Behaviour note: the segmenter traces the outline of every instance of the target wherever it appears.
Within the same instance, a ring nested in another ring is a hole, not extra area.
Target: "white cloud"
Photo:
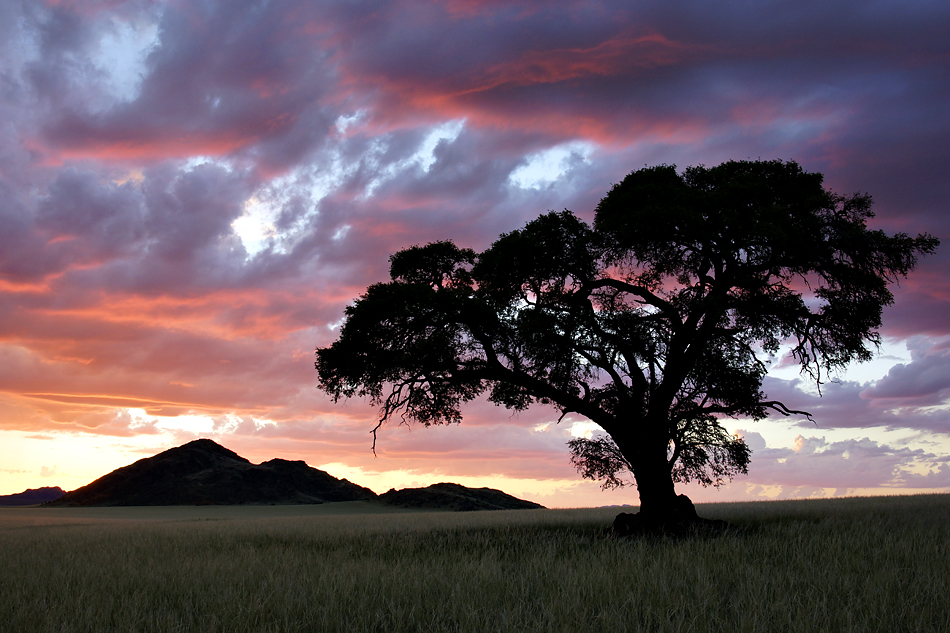
[[[574,438],[583,437],[590,440],[595,432],[602,431],[601,427],[595,423],[584,421],[579,421],[577,422],[573,422],[570,428],[570,433]]]
[[[241,239],[249,259],[267,246],[268,241],[278,236],[278,231],[274,223],[280,212],[273,205],[254,195],[246,201],[244,207],[244,213],[231,223],[232,230]]]
[[[147,73],[146,60],[149,53],[159,42],[158,22],[148,21],[127,21],[113,20],[99,42],[99,50],[91,56],[91,61],[106,77],[106,84],[110,93],[117,101],[133,101],[139,94],[143,77]]]
[[[365,110],[360,110],[348,115],[340,115],[335,122],[334,127],[336,129],[337,133],[342,135],[347,133],[347,130],[359,123],[365,118],[366,114]]]
[[[46,466],[42,466],[40,472],[40,477],[45,478],[50,478],[59,476],[64,474],[58,470],[58,466],[55,465],[51,468]]]
[[[375,170],[375,175],[365,187],[363,199],[370,198],[380,186],[394,178],[398,174],[416,165],[421,168],[424,172],[428,172],[437,159],[436,150],[441,143],[450,144],[458,138],[465,126],[465,119],[447,121],[431,128],[417,147],[416,151],[404,158],[385,163],[386,156],[391,148],[390,138],[375,139],[363,157],[363,161]]]
[[[436,161],[435,150],[440,142],[451,143],[456,140],[464,128],[465,120],[454,120],[443,123],[432,130],[426,137],[415,154],[408,159],[407,163],[416,162],[421,166],[424,171],[428,172],[432,164]]]
[[[589,158],[596,148],[595,144],[585,141],[573,141],[568,143],[561,144],[540,152],[528,156],[525,164],[512,171],[509,178],[511,183],[523,189],[536,189],[541,188],[557,180],[570,169],[572,162],[579,160],[589,164]]]

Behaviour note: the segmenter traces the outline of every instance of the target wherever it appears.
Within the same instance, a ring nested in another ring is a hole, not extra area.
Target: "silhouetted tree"
[[[349,308],[337,342],[316,351],[320,387],[335,398],[365,396],[382,408],[378,427],[394,415],[426,425],[461,421],[460,405],[487,391],[490,401],[520,411],[538,401],[594,421],[606,435],[570,441],[573,462],[584,477],[602,480],[604,487],[622,486],[631,473],[641,499],[641,518],[658,524],[683,518],[685,498],[674,493],[674,481],[717,485],[747,470],[751,452],[741,438],[730,435],[719,422],[725,416],[762,419],[771,412],[804,414],[767,397],[760,388],[767,369],[762,354],[775,354],[786,341],[797,364],[819,384],[832,371],[872,357],[883,308],[894,300],[887,286],[914,268],[918,254],[931,253],[939,242],[925,233],[915,238],[867,229],[872,199],[866,195],[841,196],[822,188],[822,174],[805,172],[792,161],[737,161],[710,168],[692,166],[679,175],[671,165],[634,170],[599,203],[592,228],[567,211],[549,213],[502,237],[481,254],[446,241],[405,249],[391,256],[391,282],[374,284]]]

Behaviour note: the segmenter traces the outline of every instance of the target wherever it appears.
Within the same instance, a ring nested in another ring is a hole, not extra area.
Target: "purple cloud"
[[[945,403],[950,397],[950,346],[946,340],[925,350],[912,349],[912,362],[905,364],[901,363],[893,366],[886,375],[860,394],[865,398],[886,401],[894,406],[931,406]]]

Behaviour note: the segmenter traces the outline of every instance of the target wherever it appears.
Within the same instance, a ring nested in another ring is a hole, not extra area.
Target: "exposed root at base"
[[[674,507],[662,514],[646,514],[641,511],[635,514],[619,513],[608,533],[612,537],[630,538],[663,536],[680,537],[717,534],[724,532],[731,526],[723,520],[706,519],[698,516],[692,503],[686,495],[679,495]]]

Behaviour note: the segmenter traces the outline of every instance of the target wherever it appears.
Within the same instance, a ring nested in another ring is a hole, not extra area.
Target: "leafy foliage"
[[[914,268],[919,254],[932,252],[939,242],[931,236],[888,235],[866,228],[872,200],[866,195],[842,196],[822,189],[822,175],[805,172],[792,161],[736,161],[712,168],[690,167],[680,174],[670,165],[633,171],[599,203],[592,227],[566,211],[548,213],[497,240],[481,254],[446,241],[408,248],[391,257],[391,281],[372,285],[347,311],[339,340],[316,353],[321,387],[334,397],[366,396],[381,407],[380,424],[398,412],[404,420],[431,424],[461,421],[460,405],[485,392],[492,402],[519,411],[538,401],[596,422],[608,436],[571,441],[572,460],[583,476],[602,480],[607,488],[623,484],[622,472],[632,471],[643,498],[646,485],[672,493],[672,480],[716,485],[747,469],[751,452],[741,439],[728,434],[719,421],[725,416],[761,419],[772,413],[809,415],[769,399],[760,389],[767,369],[760,352],[777,353],[784,341],[792,341],[792,356],[819,384],[831,371],[872,357],[883,307],[894,300],[887,286]]]
[[[747,474],[751,456],[751,450],[740,437],[731,435],[713,418],[698,422],[690,421],[678,433],[679,441],[670,456],[672,481],[682,483],[694,481],[706,486],[717,487],[732,479],[736,474]],[[620,488],[632,483],[633,467],[609,436],[600,435],[590,439],[581,437],[569,441],[571,461],[582,477],[601,482],[601,489]]]

